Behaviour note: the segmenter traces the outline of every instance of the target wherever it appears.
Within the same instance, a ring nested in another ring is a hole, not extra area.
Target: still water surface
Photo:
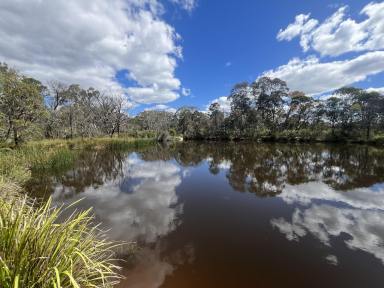
[[[119,287],[142,288],[172,287],[306,287],[383,287],[384,279],[384,151],[373,147],[353,145],[320,145],[217,143],[184,143],[168,147],[158,145],[129,151],[98,151],[82,153],[72,169],[51,174],[36,174],[28,187],[30,193],[43,197],[51,195],[56,202],[72,202],[83,197],[81,208],[93,207],[98,221],[110,229],[108,233],[111,239],[137,242],[141,248],[134,259],[123,262],[125,279]]]

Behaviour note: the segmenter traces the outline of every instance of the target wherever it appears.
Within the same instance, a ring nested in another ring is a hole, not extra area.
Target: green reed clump
[[[142,148],[147,146],[152,145],[155,143],[155,140],[151,139],[138,139],[134,141],[127,141],[117,140],[106,142],[105,146],[103,146],[107,149],[114,150],[123,150],[133,148]]]
[[[34,156],[32,156],[29,162],[32,170],[49,170],[58,171],[70,168],[74,163],[76,156],[77,151],[71,150],[67,148],[59,148],[54,150],[49,153],[45,153],[42,151],[36,151]]]
[[[6,288],[25,287],[36,287],[40,288],[51,287],[59,288],[74,287],[113,287],[119,280],[118,269],[113,260],[115,244],[108,242],[98,228],[92,224],[93,219],[89,210],[75,213],[63,220],[60,218],[65,208],[52,208],[50,200],[42,206],[37,207],[26,197],[18,196],[19,194],[17,186],[3,183],[0,190],[2,194],[0,198],[0,287]]]

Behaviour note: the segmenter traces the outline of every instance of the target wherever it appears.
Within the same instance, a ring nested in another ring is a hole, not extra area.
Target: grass
[[[130,138],[97,138],[95,139],[53,140],[46,140],[27,143],[17,148],[6,147],[0,148],[0,287],[4,288],[29,287],[43,288],[48,287],[64,288],[71,287],[111,287],[119,281],[118,267],[114,265],[114,252],[115,244],[108,242],[97,226],[94,225],[90,210],[75,213],[66,218],[63,214],[66,208],[61,207],[57,208],[52,207],[50,200],[44,204],[39,204],[34,200],[22,195],[24,191],[20,187],[30,179],[32,170],[43,170],[60,171],[71,167],[79,153],[85,149],[121,149],[145,146],[154,141],[149,139],[137,140]]]
[[[64,211],[63,207],[53,208],[50,201],[41,206],[37,207],[26,196],[22,197],[18,195],[18,187],[3,183],[0,189],[1,194],[0,203],[0,287],[8,288],[15,287],[77,287],[111,287],[119,281],[118,268],[114,263],[113,259],[115,244],[108,242],[98,228],[92,224],[93,219],[89,210],[75,213],[63,221],[58,221]]]

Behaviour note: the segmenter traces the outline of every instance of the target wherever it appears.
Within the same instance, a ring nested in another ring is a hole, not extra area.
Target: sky
[[[301,90],[314,97],[322,97],[343,86],[350,85],[384,92],[384,2],[355,1],[281,0],[255,1],[245,0],[20,0],[0,0],[0,62],[5,62],[25,74],[36,78],[45,83],[56,79],[68,84],[77,83],[85,88],[91,86],[111,95],[123,94],[129,100],[129,113],[134,115],[144,110],[152,109],[173,111],[182,106],[194,106],[203,112],[211,102],[218,101],[225,110],[229,108],[227,97],[234,84],[244,81],[251,82],[262,76],[277,77],[286,81],[291,90]]]

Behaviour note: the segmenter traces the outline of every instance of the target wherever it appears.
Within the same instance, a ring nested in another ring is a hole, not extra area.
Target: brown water
[[[72,169],[51,175],[37,174],[28,189],[35,195],[52,195],[56,202],[69,202],[82,198],[81,207],[93,207],[98,220],[110,229],[109,237],[116,240],[136,241],[141,248],[135,258],[125,262],[123,271],[126,277],[120,287],[141,288],[170,287],[332,287],[384,287],[384,151],[373,147],[346,145],[318,145],[222,143],[186,143],[169,147],[155,146],[135,151],[107,151],[83,152]]]

